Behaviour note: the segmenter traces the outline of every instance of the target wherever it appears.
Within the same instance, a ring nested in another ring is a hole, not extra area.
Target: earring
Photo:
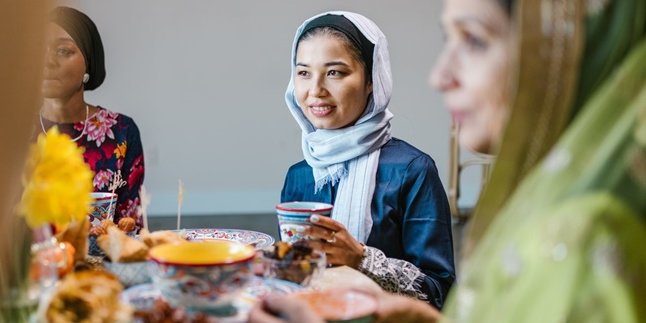
[[[90,78],[90,75],[87,73],[86,72],[83,76],[82,82],[84,83],[84,84],[88,82]]]

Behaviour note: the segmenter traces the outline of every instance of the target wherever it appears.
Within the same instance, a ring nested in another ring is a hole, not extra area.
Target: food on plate
[[[306,284],[315,272],[325,265],[324,254],[315,251],[309,244],[309,240],[300,240],[290,245],[286,242],[277,242],[270,248],[263,250],[265,273],[268,277],[277,278],[294,282],[301,284]]]
[[[128,235],[122,230],[118,229],[116,225],[112,225],[107,227],[107,234],[102,235],[97,237],[97,243],[99,247],[108,257],[113,262],[134,262],[147,260],[149,249],[160,244],[180,242],[185,241],[179,234],[171,231],[156,231],[151,233],[142,228],[139,238],[134,238]]]
[[[94,271],[82,271],[71,273],[64,278],[54,292],[46,310],[46,321],[51,323],[68,322],[131,322],[133,310],[131,306],[120,301],[120,297],[123,287],[116,277],[106,272]]]
[[[101,225],[96,225],[98,226],[91,227],[89,233],[90,236],[101,236],[106,234],[107,232],[107,230]]]
[[[99,236],[97,239],[97,244],[110,259],[114,262],[126,262],[141,261],[147,259],[148,250],[148,246],[141,241],[130,237],[125,233],[114,226],[110,226],[107,231],[107,234]]]
[[[201,313],[190,314],[184,309],[180,307],[174,308],[169,304],[160,298],[156,298],[153,307],[149,309],[136,310],[133,317],[138,321],[145,323],[163,322],[170,323],[202,323],[215,322],[214,320]]]
[[[136,229],[136,222],[134,218],[129,217],[125,217],[120,219],[117,225],[119,229],[125,232],[130,232]]]
[[[150,248],[159,245],[167,243],[172,243],[183,242],[187,240],[178,233],[173,231],[165,230],[156,231],[152,233],[145,229],[142,229],[140,233],[140,237],[143,242]]]
[[[99,225],[92,226],[90,229],[90,235],[93,236],[98,236],[103,235],[107,233],[108,228],[116,226],[112,220],[110,219],[106,219],[102,221],[101,221]],[[123,230],[127,233],[128,231]]]

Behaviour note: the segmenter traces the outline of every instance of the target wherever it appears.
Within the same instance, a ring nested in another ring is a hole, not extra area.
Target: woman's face
[[[508,79],[513,57],[511,52],[512,34],[510,18],[495,0],[446,0],[442,19],[442,26],[445,32],[446,40],[442,53],[435,65],[431,77],[432,86],[444,93],[445,104],[460,128],[459,139],[461,145],[479,152],[489,153],[501,137],[508,111]]]
[[[301,41],[298,47],[296,57],[296,68],[294,78],[295,96],[302,111],[309,121],[318,129],[335,129],[347,127],[355,123],[364,111],[367,103],[368,97],[372,90],[372,84],[367,84],[363,66],[360,62],[353,58],[347,46],[343,41],[328,35],[319,35]]]
[[[44,75],[44,79],[42,85],[42,92],[45,98],[66,98],[83,89],[83,78],[86,68],[84,58],[81,51],[68,33],[59,26],[53,23],[49,23],[46,35],[46,57]]]

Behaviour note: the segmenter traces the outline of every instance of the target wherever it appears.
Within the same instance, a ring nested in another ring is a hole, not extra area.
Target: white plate
[[[259,249],[265,248],[271,246],[274,242],[274,238],[267,234],[260,232],[248,230],[236,229],[212,228],[205,228],[201,229],[189,229],[173,230],[179,233],[188,240],[192,241],[207,240],[227,240],[240,242],[248,245],[252,245]]]

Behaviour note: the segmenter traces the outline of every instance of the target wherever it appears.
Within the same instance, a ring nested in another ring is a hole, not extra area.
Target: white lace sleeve
[[[404,260],[386,257],[382,251],[376,248],[365,246],[364,255],[359,267],[360,271],[372,279],[384,289],[389,292],[414,297],[423,300],[427,300],[428,296],[421,291],[420,281],[423,280],[425,275],[414,265]]]

